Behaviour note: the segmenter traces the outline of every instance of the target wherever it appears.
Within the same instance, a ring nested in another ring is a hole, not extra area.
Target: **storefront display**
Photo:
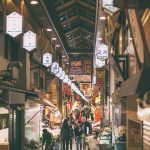
[[[0,107],[0,149],[3,148],[6,150],[7,148],[8,150],[8,143],[9,145],[8,140],[8,121],[9,117],[8,110],[3,107]]]

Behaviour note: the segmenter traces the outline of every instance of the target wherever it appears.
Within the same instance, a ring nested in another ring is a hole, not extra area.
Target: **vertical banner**
[[[25,33],[23,37],[23,48],[24,48],[29,51],[34,50],[32,49],[36,48],[36,34],[31,31],[29,31]]]
[[[51,54],[47,52],[48,53],[43,54],[43,65],[47,67],[49,67],[52,63],[52,55]]]
[[[108,57],[108,46],[102,43],[96,47],[95,54],[95,62],[96,68],[100,68],[104,66],[105,64],[105,59],[109,58]]]
[[[7,16],[6,21],[6,33],[13,37],[15,37],[22,33],[22,16],[19,14],[15,12],[13,12]]]

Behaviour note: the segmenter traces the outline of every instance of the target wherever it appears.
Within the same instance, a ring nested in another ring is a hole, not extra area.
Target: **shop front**
[[[9,123],[8,125],[9,117],[9,113],[8,109],[4,108],[5,107],[0,106],[0,149],[3,150],[7,150],[8,148],[8,131]]]
[[[26,150],[27,149],[37,148],[38,149],[42,141],[42,134],[43,129],[46,129],[53,134],[54,139],[55,138],[59,135],[60,131],[59,127],[61,123],[62,116],[58,110],[57,110],[53,104],[45,99],[36,99],[33,101],[34,100],[30,100],[26,101],[25,108],[25,121],[26,119],[25,128],[25,139],[26,137],[25,143]]]
[[[37,93],[32,92],[30,91],[24,90],[17,88],[14,86],[8,85],[5,83],[1,83],[0,86],[1,92],[2,90],[0,97],[0,110],[1,108],[0,115],[0,134],[2,134],[1,139],[0,137],[1,145],[0,143],[1,148],[0,149],[8,150],[20,150],[24,149],[24,134],[25,122],[24,118],[25,104],[25,100],[28,96],[32,97],[36,97],[38,96]]]

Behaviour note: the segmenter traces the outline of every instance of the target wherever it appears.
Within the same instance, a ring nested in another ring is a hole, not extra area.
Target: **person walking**
[[[82,149],[82,129],[81,124],[79,121],[75,126],[74,132],[75,134],[76,146],[76,150],[79,150],[79,148],[80,146],[80,150],[83,150]]]
[[[69,140],[70,150],[72,150],[72,140],[74,136],[74,132],[72,126],[73,125],[68,126],[70,127],[69,137],[70,139]]]
[[[84,120],[82,124],[83,140],[83,149],[87,149],[85,148],[88,147],[88,150],[90,149],[88,138],[89,139],[88,135],[89,136],[90,123],[87,121],[87,118],[84,118]]]
[[[42,148],[45,146],[44,150],[52,150],[53,148],[52,149],[53,140],[53,136],[49,131],[48,133],[47,129],[43,129],[43,133],[42,137],[43,135],[42,142]]]
[[[70,150],[68,149],[69,145],[69,135],[70,129],[68,124],[68,120],[66,118],[63,122],[60,135],[61,137],[63,148],[63,150]]]

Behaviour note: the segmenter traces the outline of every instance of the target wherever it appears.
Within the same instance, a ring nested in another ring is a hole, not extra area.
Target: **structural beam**
[[[75,0],[70,0],[72,1],[68,1],[68,2],[63,4],[62,2],[63,5],[58,6],[56,9],[56,11],[60,11],[68,8],[73,5],[75,5],[73,4],[77,1]]]
[[[150,0],[114,0],[114,6],[120,8],[141,8],[139,9],[144,8],[150,8]]]
[[[143,68],[144,67],[149,67],[150,65],[150,55],[147,42],[146,39],[143,28],[141,18],[138,14],[138,10],[134,9],[128,9],[128,16],[129,24],[130,26],[133,39],[133,43],[135,48],[135,52],[137,59],[139,67],[139,69]]]

